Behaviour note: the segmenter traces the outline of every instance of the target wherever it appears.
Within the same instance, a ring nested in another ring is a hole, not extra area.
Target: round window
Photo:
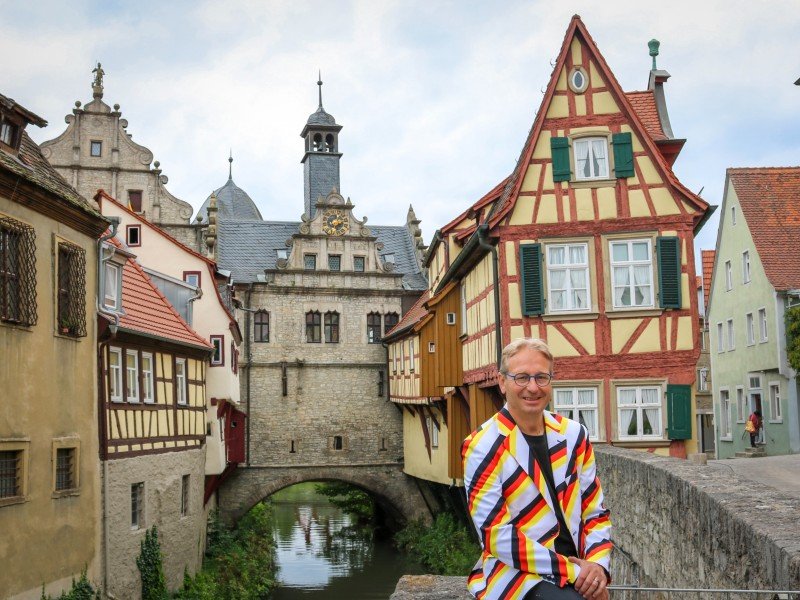
[[[582,93],[588,86],[588,78],[585,71],[580,67],[575,67],[571,74],[569,82],[572,90],[577,93]]]

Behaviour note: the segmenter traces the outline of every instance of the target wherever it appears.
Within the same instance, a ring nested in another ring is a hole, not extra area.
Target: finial
[[[657,39],[651,39],[648,43],[649,51],[649,55],[653,58],[652,65],[652,70],[657,70],[656,59],[659,53],[659,49],[660,43]]]
[[[229,162],[229,180],[232,180],[232,164],[233,160],[232,155],[232,147],[230,150],[228,162]]]
[[[318,74],[318,80],[317,84],[319,87],[319,108],[322,108],[322,94],[321,92],[323,83],[321,79],[321,69]]]

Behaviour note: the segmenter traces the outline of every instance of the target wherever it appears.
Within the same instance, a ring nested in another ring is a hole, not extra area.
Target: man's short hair
[[[546,357],[550,363],[550,369],[552,372],[554,361],[553,356],[546,342],[537,338],[519,338],[508,344],[502,351],[499,371],[504,374],[508,373],[508,360],[521,351],[527,349],[537,351]]]

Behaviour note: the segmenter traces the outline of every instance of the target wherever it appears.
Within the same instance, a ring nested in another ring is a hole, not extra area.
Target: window
[[[7,498],[11,498],[23,496],[23,463],[24,455],[23,450],[0,450],[0,501]]]
[[[455,325],[456,323],[456,313],[454,312],[450,312],[446,313],[446,324],[449,325]]]
[[[128,208],[133,211],[137,213],[142,213],[142,190],[128,190]]]
[[[131,485],[131,529],[141,529],[144,525],[144,482],[141,482]]]
[[[312,311],[307,313],[306,314],[306,343],[321,343],[321,314],[317,311]]]
[[[758,310],[759,323],[760,331],[760,342],[766,342],[768,338],[766,308],[762,308]]]
[[[428,345],[428,352],[431,353],[435,353],[435,342],[429,342]]]
[[[391,312],[384,315],[384,332],[387,333],[398,324],[399,320],[399,316],[396,312]]]
[[[747,346],[756,344],[755,343],[754,322],[753,313],[746,313],[746,326]]]
[[[17,149],[18,145],[18,139],[19,127],[17,124],[4,120],[0,121],[0,142],[12,147],[12,148]]]
[[[770,420],[776,422],[782,421],[782,416],[780,392],[780,383],[770,383],[769,388],[770,414]]]
[[[288,258],[288,250],[284,248],[285,249],[277,249],[276,252],[276,256],[278,260],[287,260]]]
[[[76,448],[56,448],[55,492],[75,489],[77,487],[75,475],[76,465]]]
[[[102,154],[102,141],[91,140],[90,145],[90,156],[95,157],[100,157]]]
[[[570,74],[569,83],[570,88],[576,93],[581,93],[585,91],[588,86],[588,77],[586,71],[581,67],[575,66]]]
[[[720,437],[731,439],[731,426],[730,405],[729,390],[720,390]]]
[[[573,140],[573,145],[575,176],[575,180],[605,179],[609,177],[608,154],[608,139],[604,137],[590,137]]]
[[[698,369],[697,382],[697,390],[705,392],[709,390],[708,383],[708,377],[709,371],[707,367],[703,367]]]
[[[122,382],[122,350],[119,348],[109,348],[109,354],[108,358],[109,366],[109,397],[112,402],[122,402],[123,387]]]
[[[142,386],[142,395],[144,403],[151,403],[155,402],[154,387],[154,365],[152,353],[143,352],[141,356]]]
[[[731,208],[731,217],[732,225],[736,225],[736,208],[737,207],[733,206]]]
[[[85,250],[70,243],[60,242],[58,246],[58,268],[57,272],[58,300],[58,325],[60,334],[76,337],[86,336],[86,315],[85,302],[86,290],[85,277],[86,269]]]
[[[744,251],[742,254],[742,269],[743,283],[749,283],[751,279],[750,266],[750,262],[749,251]]]
[[[176,358],[175,363],[175,369],[176,403],[179,405],[187,405],[187,384],[186,359],[182,358]]]
[[[380,343],[381,337],[381,313],[372,312],[367,315],[367,333],[368,343]]]
[[[325,313],[324,318],[324,327],[325,343],[339,343],[339,313],[330,311]]]
[[[617,393],[619,432],[619,439],[633,439],[660,438],[662,434],[662,391],[660,386],[643,386],[639,387],[617,387]]]
[[[548,307],[551,312],[562,311],[581,311],[590,310],[591,306],[588,287],[589,278],[588,255],[588,246],[584,243],[578,244],[548,245],[546,255],[547,259]]]
[[[748,414],[746,397],[742,386],[738,386],[736,389],[736,404],[737,422],[744,423]]]
[[[125,354],[127,401],[134,403],[139,402],[139,380],[138,357],[138,352],[135,350],[127,350]]]
[[[304,270],[316,270],[316,254],[304,254]]]
[[[748,379],[749,389],[753,390],[754,389],[758,390],[761,389],[761,377],[757,375],[751,375]]]
[[[268,312],[260,310],[254,314],[254,342],[269,342],[270,317]]]
[[[341,255],[328,255],[328,267],[330,271],[341,271]]]
[[[224,335],[210,335],[210,341],[213,347],[213,351],[210,362],[211,366],[220,366],[224,365]]]
[[[729,291],[732,289],[732,272],[731,261],[725,261],[725,272],[726,290]]]
[[[183,271],[183,281],[192,286],[197,287],[201,287],[201,271]]]
[[[570,419],[577,421],[587,428],[590,440],[598,440],[598,405],[596,388],[554,388],[554,404],[555,412]]]
[[[413,338],[409,342],[409,371],[414,374],[415,371],[415,343]]]
[[[733,319],[727,319],[727,332],[728,338],[727,342],[728,342],[727,350],[731,351],[735,349],[735,345],[734,326]]]
[[[338,435],[337,436],[333,436],[332,441],[332,449],[338,451],[343,450],[343,437]]]
[[[121,310],[121,282],[120,278],[121,266],[108,262],[104,264],[104,296],[103,303],[104,307],[113,310]]]
[[[439,430],[432,418],[430,416],[426,416],[426,427],[429,433],[431,446],[433,448],[438,448],[439,444]]]
[[[393,253],[387,253],[382,256],[384,262],[387,263],[394,265],[395,263],[395,254]]]
[[[653,282],[651,244],[649,240],[632,240],[630,241],[614,241],[610,242],[613,292],[613,308],[649,307],[653,306]]]
[[[365,272],[365,257],[361,256],[354,256],[353,260],[354,268],[354,272]]]
[[[721,353],[725,351],[724,331],[723,327],[723,323],[719,322],[721,323],[717,323],[717,335],[718,353]]]
[[[127,225],[126,228],[126,244],[129,246],[136,247],[141,246],[141,229],[139,225]]]
[[[187,516],[189,512],[189,502],[190,480],[190,475],[183,475],[181,483],[181,502],[180,511],[181,517]]]
[[[30,226],[9,218],[0,216],[0,321],[29,326],[35,325],[37,320],[36,309],[36,271],[35,248],[35,230]]]

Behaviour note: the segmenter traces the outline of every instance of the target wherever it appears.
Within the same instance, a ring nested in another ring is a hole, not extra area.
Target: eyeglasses
[[[545,387],[549,385],[552,379],[552,374],[548,373],[538,373],[533,375],[525,373],[512,374],[510,373],[504,373],[505,376],[513,379],[516,384],[521,387],[527,386],[530,382],[532,378],[539,387]]]

